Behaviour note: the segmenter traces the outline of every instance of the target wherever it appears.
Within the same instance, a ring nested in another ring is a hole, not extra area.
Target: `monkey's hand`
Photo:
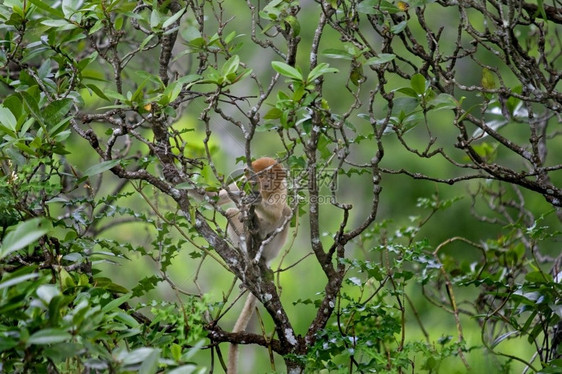
[[[242,204],[249,206],[256,205],[260,203],[262,199],[260,194],[259,191],[253,191],[253,190],[245,194],[241,200]]]

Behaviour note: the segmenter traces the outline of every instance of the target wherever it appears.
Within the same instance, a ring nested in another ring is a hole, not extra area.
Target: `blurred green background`
[[[479,220],[475,213],[494,216],[482,202],[474,202],[471,198],[483,184],[496,182],[478,180],[461,183],[452,186],[426,181],[414,180],[408,176],[386,174],[383,179],[377,222],[387,222],[389,232],[411,224],[413,217],[426,217],[429,211],[418,205],[419,199],[437,197],[441,200],[460,198],[449,209],[437,212],[421,230],[417,237],[427,239],[429,246],[434,248],[450,237],[461,236],[478,243],[498,239],[503,227]],[[298,334],[304,334],[316,311],[314,305],[292,304],[298,300],[315,299],[327,281],[312,255],[288,271],[281,273],[282,298]],[[233,276],[208,258],[204,261],[198,274],[200,260],[191,256],[195,249],[186,243],[173,259],[169,277],[182,289],[197,293],[194,277],[198,275],[197,283],[210,301],[221,301],[223,293],[232,285]],[[226,27],[227,33],[236,30],[241,47],[236,53],[259,78],[267,83],[272,73],[271,62],[280,58],[251,42],[248,27],[251,21],[244,1],[229,1],[222,4],[224,12],[234,18]],[[222,174],[244,166],[235,160],[244,154],[244,140],[241,131],[218,116],[212,119],[211,146],[216,167]],[[384,138],[386,154],[382,165],[390,169],[405,169],[438,177],[459,176],[459,169],[440,158],[420,159],[405,151],[393,135]],[[411,281],[406,290],[432,342],[437,346],[439,339],[450,335],[456,340],[456,325],[452,315],[429,304],[422,294],[420,285]],[[128,259],[100,261],[95,265],[105,275],[129,289],[135,287],[143,277],[158,272],[157,263],[137,253],[127,253]],[[352,228],[368,214],[372,193],[369,175],[350,175],[339,175],[336,194],[339,202],[353,204],[351,223]],[[333,113],[344,113],[353,101],[353,95],[345,88],[350,71],[349,62],[324,56],[321,60],[340,70],[325,80],[324,95]],[[468,347],[478,346],[466,356],[474,374],[489,371],[500,358],[485,352],[481,346],[481,328],[474,319],[462,316],[462,325]],[[318,5],[312,1],[302,1],[299,15],[301,40],[296,65],[307,67],[311,42],[320,12]],[[175,128],[193,129],[187,138],[194,154],[202,154],[205,129],[198,117],[206,104],[201,99],[190,103],[179,118]],[[103,235],[120,242],[150,248],[155,232],[145,224],[117,224]],[[429,118],[431,130],[438,139],[438,143],[462,161],[464,155],[453,147],[457,130],[452,125],[453,113],[440,112]],[[455,37],[460,17],[453,7],[446,8],[434,3],[428,4],[425,13],[429,24],[444,28],[444,35]],[[284,265],[293,263],[309,252],[308,215],[304,213],[298,217],[289,254],[284,260]],[[253,156],[275,156],[284,149],[274,132],[263,131],[256,134],[252,147]],[[268,372],[269,360],[266,350],[241,347],[243,366],[255,361],[255,367],[246,366],[241,372]],[[98,162],[91,153],[86,155],[80,150],[88,146],[84,140],[74,136],[68,146],[70,163],[84,170]],[[321,227],[328,242],[341,221],[341,212],[327,203],[321,205]],[[464,85],[480,84],[482,68],[469,59],[458,62],[457,75]],[[479,259],[479,252],[462,243],[452,243],[445,248],[443,253],[468,264]],[[535,350],[525,339],[512,339],[502,343],[495,349],[528,359]],[[167,283],[161,282],[156,289],[137,301],[150,304],[151,298],[175,301],[177,296]],[[423,340],[424,336],[411,309],[407,306],[406,340]],[[352,147],[352,159],[358,163],[366,163],[374,156],[375,146],[365,143]],[[538,215],[552,209],[541,196],[523,191],[529,209]],[[439,368],[440,373],[462,373],[467,371],[458,357],[448,357]],[[357,243],[350,243],[347,248],[348,257],[378,261],[373,252],[366,250]],[[333,30],[326,28],[321,43],[321,50],[342,48],[342,42]],[[405,136],[413,147],[423,148],[428,140],[426,131],[420,126]],[[360,116],[353,116],[348,120],[356,128],[356,134],[370,134],[372,126]],[[151,214],[151,210],[138,195],[134,195],[120,204]],[[222,321],[223,328],[230,329],[243,305],[240,300]],[[237,95],[255,95],[255,88],[249,80],[234,86]],[[464,107],[480,104],[482,100],[478,92],[458,92],[465,98]],[[496,56],[486,51],[479,51],[478,58],[489,65],[502,67]],[[106,172],[100,195],[110,194],[117,180]],[[140,83],[132,67],[125,72],[124,83],[132,89]],[[521,126],[513,126],[505,131],[515,138],[526,139],[529,131]],[[386,85],[387,91],[406,85],[407,81],[397,76],[391,76]],[[425,34],[412,16],[408,24],[418,40],[425,40]],[[558,254],[558,242],[545,242],[540,244],[546,253]],[[364,94],[378,84],[376,77],[370,74],[363,89]],[[478,290],[462,289],[456,298],[470,300]],[[384,118],[387,110],[385,101],[375,102],[375,112]],[[163,211],[176,209],[172,202],[160,197],[159,208]],[[184,55],[175,63],[185,66],[193,62],[194,55]],[[84,93],[87,106],[93,108],[100,104],[96,98]],[[407,51],[396,48],[395,53],[403,53],[411,58],[414,65],[422,63]],[[134,59],[130,64],[146,70],[144,55],[142,61]],[[366,35],[374,45],[381,41],[366,28]],[[509,86],[517,84],[506,69],[504,79]],[[209,33],[216,27],[216,21],[209,17],[206,26]],[[546,223],[552,227],[559,227],[555,217],[547,216]],[[439,48],[454,48],[453,39],[448,43],[444,37]],[[525,366],[514,361],[511,372],[520,372]],[[549,155],[554,159],[562,157],[560,146]],[[209,367],[208,355],[199,355],[200,363]],[[473,23],[477,25],[484,22],[474,13]],[[177,53],[187,44],[178,39]],[[258,332],[258,324],[254,319],[250,327]],[[266,316],[265,323],[268,332],[273,330]],[[217,183],[209,176],[208,184]],[[501,153],[496,157],[510,157]],[[323,196],[330,196],[326,189]]]

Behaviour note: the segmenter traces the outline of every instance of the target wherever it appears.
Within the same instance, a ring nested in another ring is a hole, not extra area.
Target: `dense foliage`
[[[562,373],[562,270],[558,228],[562,219],[562,146],[561,42],[562,4],[559,0],[533,1],[365,0],[267,1],[169,0],[164,1],[78,0],[2,0],[0,6],[0,224],[0,372],[223,372],[229,342],[256,346],[256,365],[243,368],[249,372],[476,372],[480,371]],[[290,170],[291,242],[271,270],[231,246],[225,234],[224,210],[212,198],[205,201],[192,197],[226,187],[256,156],[276,156]],[[253,292],[262,303],[252,331],[229,333],[243,292]]]

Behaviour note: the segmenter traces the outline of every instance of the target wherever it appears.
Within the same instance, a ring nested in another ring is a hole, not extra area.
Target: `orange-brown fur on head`
[[[252,163],[252,168],[259,181],[262,197],[266,198],[270,197],[270,195],[282,192],[284,193],[286,189],[286,181],[287,173],[283,166],[275,159],[267,157],[263,157],[256,160]]]

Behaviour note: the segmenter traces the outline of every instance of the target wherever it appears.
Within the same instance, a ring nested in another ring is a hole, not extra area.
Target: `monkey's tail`
[[[237,333],[245,330],[253,314],[257,300],[255,296],[251,293],[249,293],[246,299],[245,304],[240,315],[237,320],[232,331],[233,333]],[[230,344],[227,374],[236,374],[238,365],[238,344]]]

